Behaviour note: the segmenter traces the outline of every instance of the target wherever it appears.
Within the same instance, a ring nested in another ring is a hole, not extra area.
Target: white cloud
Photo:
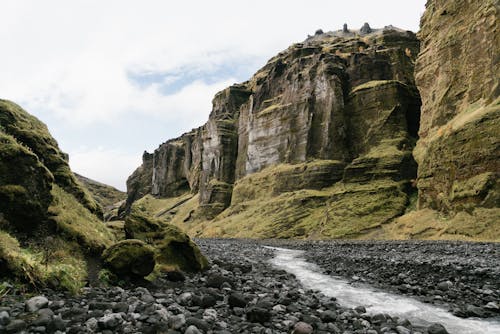
[[[125,191],[126,187],[125,182],[128,176],[142,163],[140,155],[126,152],[99,147],[95,149],[79,149],[70,156],[70,165],[73,171],[79,174],[95,180],[101,182],[111,185],[120,190]]]
[[[211,99],[216,92],[237,80],[247,80],[224,68],[223,74],[216,71],[228,64],[252,66],[248,72],[253,72],[269,58],[292,43],[302,40],[318,28],[325,30],[339,29],[345,21],[352,27],[359,27],[367,20],[374,28],[390,24],[415,31],[426,1],[372,0],[347,1],[317,0],[306,2],[301,0],[251,1],[216,0],[212,1],[112,0],[103,1],[97,0],[3,0],[0,24],[0,97],[13,100],[44,120],[51,119],[49,127],[53,129],[78,125],[91,131],[93,126],[105,124],[113,126],[115,120],[131,114],[161,122],[178,124],[179,128],[172,133],[165,133],[165,139],[200,125],[206,120],[211,108]],[[173,79],[142,86],[130,81],[129,73],[162,73],[183,76],[185,71],[195,78],[172,95],[165,95],[162,86],[171,83]],[[127,124],[122,132],[124,137],[136,124]],[[75,147],[64,147],[73,157],[78,154]],[[96,172],[102,165],[88,160],[87,165],[95,164]],[[216,75],[216,80],[207,80],[206,75]],[[116,147],[112,149],[127,151],[127,147]],[[69,142],[64,138],[56,138],[63,142]],[[80,139],[85,144],[86,136]]]

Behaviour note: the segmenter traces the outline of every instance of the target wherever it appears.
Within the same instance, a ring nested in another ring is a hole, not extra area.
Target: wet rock
[[[446,291],[453,287],[453,283],[450,281],[446,281],[444,282],[440,282],[437,286],[438,289],[442,291]]]
[[[428,334],[449,334],[445,327],[442,325],[438,323],[434,323],[436,324],[433,324],[427,328]]]
[[[198,329],[203,331],[206,332],[209,330],[209,325],[207,321],[200,319],[192,317],[190,317],[186,319],[186,325],[189,326],[194,326]]]

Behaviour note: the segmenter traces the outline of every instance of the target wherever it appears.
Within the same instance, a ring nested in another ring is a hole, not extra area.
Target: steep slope
[[[418,207],[423,210],[420,215],[413,213],[413,219],[402,218],[399,228],[406,231],[407,235],[423,235],[427,237],[451,237],[455,234],[469,236],[479,235],[490,240],[500,240],[500,187],[498,181],[500,170],[500,60],[500,6],[497,0],[471,1],[460,0],[454,1],[430,0],[421,21],[421,29],[419,36],[423,45],[416,64],[416,82],[422,97],[420,137],[414,154],[418,164]],[[410,222],[419,219],[420,223],[415,226]]]
[[[99,260],[104,250],[112,246],[123,251],[121,256],[112,256],[119,263],[128,263],[134,267],[132,254],[122,245],[134,244],[134,241],[114,243],[125,236],[120,231],[120,222],[105,224],[102,219],[102,210],[90,194],[88,188],[99,202],[106,206],[124,199],[125,194],[113,188],[72,173],[69,167],[67,155],[60,151],[57,143],[43,123],[12,102],[0,100],[0,277],[24,282],[36,287],[64,288],[76,293],[87,282],[96,283],[101,263]],[[157,254],[151,261],[155,270],[165,270],[165,266],[176,269],[203,270],[208,262],[189,237],[173,226],[162,224],[158,228],[155,247],[151,249],[151,254]],[[112,273],[104,271],[106,277],[114,277]],[[135,226],[141,230],[140,220]],[[120,279],[126,278],[121,274]]]
[[[354,236],[387,222],[404,212],[416,173],[416,165],[411,154],[418,132],[420,100],[413,78],[414,61],[420,47],[415,34],[392,27],[377,30],[319,33],[303,42],[293,45],[273,58],[247,82],[232,86],[216,94],[208,122],[201,127],[163,144],[149,156],[128,181],[128,207],[139,206],[167,222],[171,222],[198,235],[256,237],[331,237]]]
[[[96,181],[75,173],[77,180],[90,192],[93,197],[103,208],[111,206],[126,199],[126,193],[119,190],[111,186]]]
[[[11,102],[0,99],[0,273],[10,277],[14,276],[35,285],[49,285],[75,291],[84,284],[87,278],[86,259],[99,254],[115,240],[101,220],[102,210],[85,188],[79,183],[69,167],[66,155],[59,150],[57,143],[51,136],[44,124]]]

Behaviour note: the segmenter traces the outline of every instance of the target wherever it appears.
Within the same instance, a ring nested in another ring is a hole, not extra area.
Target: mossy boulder
[[[156,260],[163,268],[180,270],[190,272],[194,272],[202,270],[207,267],[208,263],[207,259],[203,256],[197,245],[179,228],[173,225],[165,223],[157,219],[142,215],[133,209],[131,213],[125,220],[125,227],[126,237],[143,240],[154,247],[157,254]]]
[[[0,213],[16,230],[29,231],[46,220],[47,213],[47,209],[52,200],[51,189],[53,180],[53,176],[41,162],[36,155],[27,148],[16,141],[14,137],[4,133],[0,129]]]
[[[152,272],[155,266],[155,252],[153,248],[141,240],[133,239],[124,240],[114,244],[103,252],[102,257],[105,266],[117,275],[137,276],[142,277],[146,276]]]

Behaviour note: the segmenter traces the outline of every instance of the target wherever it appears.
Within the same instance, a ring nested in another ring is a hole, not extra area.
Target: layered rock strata
[[[204,126],[163,144],[153,153],[152,164],[146,161],[129,180],[129,203],[137,198],[137,175],[152,176],[147,182],[140,181],[141,187],[157,197],[174,197],[185,191],[199,192],[200,214],[210,220],[230,205],[235,181],[277,164],[294,164],[317,160],[325,160],[321,167],[302,173],[287,173],[285,184],[293,184],[293,188],[321,189],[343,179],[347,181],[368,181],[380,177],[407,181],[415,176],[415,166],[411,153],[418,129],[420,100],[413,81],[413,62],[418,52],[419,44],[413,33],[388,27],[368,34],[353,32],[334,32],[318,34],[290,47],[273,58],[247,82],[232,86],[217,94],[213,101],[213,110]],[[374,153],[375,147],[383,147],[384,153]]]

